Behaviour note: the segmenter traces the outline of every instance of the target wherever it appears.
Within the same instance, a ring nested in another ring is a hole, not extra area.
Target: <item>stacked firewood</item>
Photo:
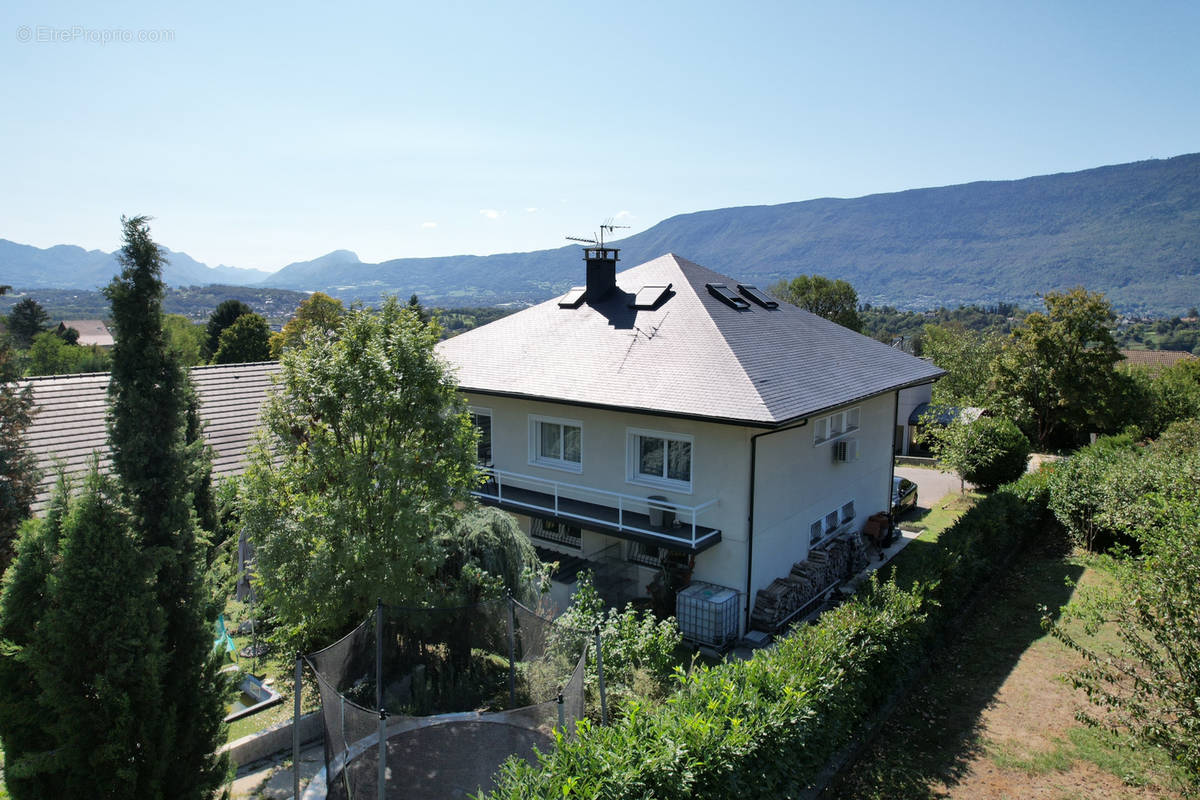
[[[822,548],[811,551],[805,561],[796,563],[786,577],[776,579],[765,589],[758,591],[751,619],[751,628],[774,633],[782,622],[799,609],[830,588],[842,582],[865,567],[867,563],[866,545],[862,535],[854,531],[849,531],[835,538]]]

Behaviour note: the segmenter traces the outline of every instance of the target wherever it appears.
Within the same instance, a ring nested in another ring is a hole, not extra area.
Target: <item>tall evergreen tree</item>
[[[201,352],[202,361],[208,362],[216,353],[219,347],[222,332],[229,327],[241,316],[253,313],[253,309],[244,302],[234,299],[227,299],[219,304],[210,315],[206,328],[205,339]]]
[[[188,386],[185,371],[167,347],[162,322],[162,251],[150,237],[147,217],[123,218],[125,245],[117,258],[124,270],[105,290],[112,305],[115,344],[109,393],[111,404],[109,438],[113,468],[140,547],[154,562],[154,585],[158,607],[164,611],[162,677],[158,702],[159,726],[146,746],[153,752],[146,765],[157,772],[164,797],[208,798],[224,778],[225,764],[215,756],[223,715],[217,662],[211,657],[211,638],[200,567],[198,530],[192,508],[196,466],[194,449],[185,444]]]
[[[20,522],[30,515],[30,507],[36,493],[36,459],[24,447],[23,433],[31,423],[32,395],[28,387],[21,389],[15,383],[18,374],[7,339],[0,335],[0,575],[4,572],[12,557],[14,540]]]
[[[14,305],[10,311],[8,319],[8,327],[18,346],[27,347],[35,335],[49,329],[49,319],[46,312],[38,302],[32,298],[27,297]]]

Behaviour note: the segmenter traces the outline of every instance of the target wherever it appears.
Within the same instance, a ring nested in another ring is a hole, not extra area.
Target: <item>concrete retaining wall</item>
[[[290,751],[293,745],[292,732],[293,720],[286,720],[256,733],[241,738],[222,747],[220,752],[228,753],[232,764],[239,767],[271,756],[281,752]],[[323,739],[323,726],[320,711],[303,715],[299,720],[301,746]]]

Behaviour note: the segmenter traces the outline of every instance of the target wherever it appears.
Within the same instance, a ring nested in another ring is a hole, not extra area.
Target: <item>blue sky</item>
[[[1200,3],[1011,2],[881,3],[512,3],[364,4],[296,3],[271,7],[231,4],[38,3],[8,0],[0,18],[0,237],[44,247],[61,242],[115,250],[121,214],[153,214],[155,239],[203,261],[271,270],[342,247],[367,259],[544,249],[615,216],[635,232],[675,214],[728,206],[776,203],[1068,171],[1200,151]]]

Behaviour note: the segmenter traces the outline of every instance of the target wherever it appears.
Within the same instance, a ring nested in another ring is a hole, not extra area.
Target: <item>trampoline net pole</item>
[[[601,710],[601,725],[607,726],[607,715],[606,696],[600,630],[598,624],[594,629],[594,633],[596,653],[598,678],[598,686],[600,698]]]
[[[381,709],[379,713],[378,734],[378,753],[377,796],[378,800],[386,800],[386,777],[387,773],[386,750],[386,712]]]
[[[292,736],[293,754],[293,777],[294,797],[298,800],[300,796],[300,728],[302,681],[303,663],[300,654],[297,654],[295,661],[294,690],[294,715]]]
[[[510,593],[507,601],[508,621],[509,669],[508,686],[509,684],[510,707],[516,706],[515,638],[515,616],[514,601]]]
[[[382,599],[378,597],[376,612],[376,656],[375,665],[376,703],[379,715],[378,734],[378,757],[377,794],[378,800],[386,800],[386,774],[387,770],[386,757],[386,714],[383,704],[383,689],[384,685],[383,666],[383,608]]]

